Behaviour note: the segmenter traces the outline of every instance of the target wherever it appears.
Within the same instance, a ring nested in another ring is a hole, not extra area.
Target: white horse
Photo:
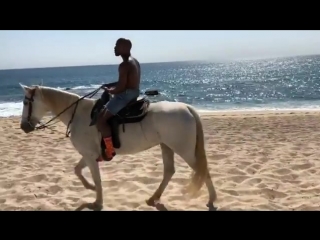
[[[191,183],[188,189],[190,194],[195,194],[202,186],[205,182],[209,195],[209,200],[207,205],[210,209],[214,208],[213,203],[216,199],[216,192],[212,182],[208,169],[204,141],[203,127],[199,116],[192,106],[179,102],[171,102],[163,101],[150,104],[148,112],[146,116],[141,122],[126,124],[125,132],[119,131],[119,136],[121,143],[121,147],[115,150],[117,154],[134,154],[151,148],[160,144],[161,148],[164,168],[163,178],[158,188],[150,198],[145,202],[150,206],[156,206],[159,202],[161,196],[175,172],[174,161],[174,153],[180,155],[193,170],[193,174],[191,178]],[[95,99],[84,98],[57,117],[67,126],[73,115],[73,120],[70,126],[71,141],[76,150],[83,156],[75,167],[74,172],[86,189],[92,190],[96,192],[96,200],[92,203],[87,203],[85,207],[95,210],[101,210],[103,207],[103,200],[101,178],[98,163],[96,160],[101,154],[101,135],[97,130],[95,126],[89,126],[91,120],[90,113],[95,103]],[[21,123],[21,129],[26,133],[34,131],[37,125],[46,113],[50,112],[56,115],[62,112],[76,101],[80,99],[80,96],[69,92],[43,86],[34,86],[30,87],[20,84],[24,91],[25,95]],[[88,182],[82,174],[82,171],[86,166],[89,167],[93,179],[94,185]]]

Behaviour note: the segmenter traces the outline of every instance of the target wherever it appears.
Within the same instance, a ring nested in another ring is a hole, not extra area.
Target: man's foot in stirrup
[[[115,153],[114,151],[111,155],[107,153],[107,149],[106,151],[106,161],[111,161],[116,154]]]
[[[113,148],[111,149],[106,148],[105,152],[106,156],[106,161],[111,161],[116,154]]]
[[[97,160],[97,162],[104,161],[111,161],[115,155],[115,153],[111,158],[106,156],[109,156],[107,154],[107,150],[106,149],[101,151],[101,155]]]

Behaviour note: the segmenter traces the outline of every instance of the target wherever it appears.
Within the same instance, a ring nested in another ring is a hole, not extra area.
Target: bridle
[[[51,123],[49,126],[48,124],[59,117],[61,115],[74,105],[76,105],[73,112],[72,116],[67,126],[66,135],[66,137],[69,137],[70,132],[69,129],[70,125],[72,122],[78,106],[78,103],[86,97],[90,96],[89,97],[89,98],[93,97],[101,88],[100,86],[99,88],[91,92],[80,98],[76,101],[74,102],[57,115],[44,124],[42,124],[39,120],[36,124],[40,123],[42,125],[38,126],[33,126],[31,122],[32,112],[32,104],[34,101],[34,97],[36,90],[36,88],[31,89],[30,96],[31,97],[27,97],[25,94],[24,101],[24,105],[26,100],[28,103],[28,111],[27,122],[31,127],[35,127],[36,130],[48,128],[53,125],[57,123],[58,122]]]
[[[26,105],[25,103],[27,100],[28,104],[28,111],[27,122],[32,128],[33,126],[31,122],[30,122],[32,114],[32,104],[34,101],[34,97],[36,89],[34,89],[36,88],[32,89],[30,94],[31,94],[30,98],[25,95],[23,104]]]

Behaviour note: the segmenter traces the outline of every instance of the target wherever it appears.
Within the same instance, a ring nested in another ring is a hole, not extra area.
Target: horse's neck
[[[76,105],[73,106],[66,110],[65,109],[69,107],[72,103],[76,102],[79,98],[79,96],[70,93],[57,90],[49,88],[43,88],[42,90],[45,103],[51,112],[56,116],[63,112],[58,118],[66,125],[68,125],[69,121],[70,121]]]

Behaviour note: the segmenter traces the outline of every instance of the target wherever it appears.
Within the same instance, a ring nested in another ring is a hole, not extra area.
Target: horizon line
[[[171,61],[151,62],[140,62],[140,64],[154,64],[165,63],[169,63],[198,62],[209,62],[207,63],[214,62],[230,62],[249,61],[253,61],[273,59],[285,58],[296,57],[300,57],[315,56],[320,55],[319,53],[315,54],[300,55],[282,56],[276,57],[256,58],[245,58],[241,59],[225,60],[227,59],[221,60],[210,60],[206,59],[200,60],[191,60]],[[18,68],[0,69],[0,71],[21,70],[28,70],[43,69],[62,68],[83,67],[104,66],[110,66],[119,65],[119,63],[116,63],[112,64],[102,64],[76,65],[62,66],[42,67],[38,67]]]
[[[109,66],[118,65],[121,63],[114,63],[112,64],[98,64],[80,65],[75,65],[61,66],[43,67],[38,67],[20,68],[0,69],[0,71],[13,70],[26,70],[45,69],[60,68],[64,68],[81,67],[99,66]],[[140,62],[140,64],[151,64],[168,63],[187,62],[196,62],[207,61],[205,60],[186,60],[184,61],[171,61],[153,62]]]

